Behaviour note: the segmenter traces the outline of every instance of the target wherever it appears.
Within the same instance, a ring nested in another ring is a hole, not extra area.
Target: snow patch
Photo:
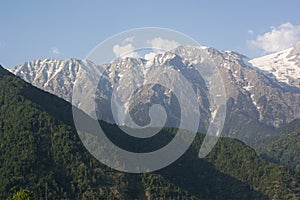
[[[252,65],[252,67],[257,68],[263,72],[263,73],[269,77],[274,79],[274,76],[277,81],[298,87],[300,87],[299,83],[298,85],[300,78],[300,67],[298,63],[297,65],[297,59],[295,56],[289,57],[289,55],[293,49],[294,48],[290,48],[280,52],[268,55],[258,58],[253,59],[249,61]]]

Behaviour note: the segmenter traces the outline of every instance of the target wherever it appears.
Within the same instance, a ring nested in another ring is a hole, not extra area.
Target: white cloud
[[[153,47],[155,51],[168,51],[174,49],[180,45],[179,43],[173,40],[164,39],[160,37],[156,37],[149,41],[146,42],[151,45],[152,49]]]
[[[160,37],[156,37],[151,40],[147,41],[148,45],[149,43],[152,49],[153,47],[153,52],[151,52],[147,54],[145,54],[144,58],[147,60],[149,60],[153,58],[158,54],[165,53],[163,52],[169,51],[176,48],[177,47],[181,45],[177,42],[173,40],[164,39]]]
[[[148,53],[144,55],[145,59],[149,60],[153,58],[158,54],[163,53],[166,51],[172,50],[180,45],[179,43],[173,40],[164,39],[160,37],[157,37],[147,41],[146,42],[153,50],[153,52]],[[121,58],[132,57],[136,58],[140,57],[138,53],[135,50],[135,46],[132,44],[135,38],[134,36],[126,38],[119,44],[117,44],[113,46],[113,51],[116,56]]]
[[[52,54],[57,55],[63,55],[63,53],[56,47],[52,47],[51,50]]]
[[[123,41],[124,44],[131,43],[134,41],[135,37],[136,36],[130,36],[132,37],[125,38]]]
[[[254,33],[254,31],[250,29],[246,32],[248,32],[248,34],[253,35]]]
[[[135,36],[131,36],[126,38],[119,44],[114,45],[113,47],[113,51],[116,56],[122,58],[122,59],[128,57],[132,57],[136,58],[140,57],[136,51],[134,50],[136,49],[134,45],[132,43],[134,42]]]
[[[261,35],[258,35],[255,40],[250,40],[248,44],[252,47],[261,49],[265,52],[268,53],[280,51],[288,48],[291,47],[297,43],[300,39],[300,26],[294,25],[288,22],[276,27],[271,27],[271,31],[265,33]]]
[[[135,49],[135,47],[131,44],[121,45],[117,44],[113,46],[113,51],[116,56],[121,58],[132,57],[137,58],[139,57],[138,53],[134,51]]]

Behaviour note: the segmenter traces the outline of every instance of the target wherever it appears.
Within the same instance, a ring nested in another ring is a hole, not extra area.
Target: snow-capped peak
[[[249,61],[254,67],[260,70],[269,77],[274,78],[279,82],[285,84],[300,88],[300,42],[297,44],[292,48],[291,48],[275,53],[261,57],[253,59]]]

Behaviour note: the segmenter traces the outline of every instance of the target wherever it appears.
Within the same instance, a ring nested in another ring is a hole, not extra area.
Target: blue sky
[[[260,1],[256,0],[246,1],[217,1],[213,0],[207,1],[127,1],[68,1],[64,0],[42,1],[10,1],[0,1],[1,10],[0,15],[0,64],[7,68],[38,58],[56,58],[60,59],[71,58],[85,58],[91,49],[110,36],[129,29],[150,26],[168,28],[182,32],[197,40],[202,45],[214,47],[221,50],[235,50],[248,56],[253,57],[281,49],[300,39],[300,22],[299,1]],[[278,42],[274,43],[275,38]]]

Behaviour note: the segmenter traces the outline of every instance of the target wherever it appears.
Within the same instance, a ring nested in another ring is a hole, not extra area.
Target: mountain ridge
[[[167,66],[182,74],[191,84],[197,96],[202,120],[199,124],[200,131],[205,131],[212,115],[210,98],[206,83],[196,69],[205,63],[210,63],[216,66],[223,80],[227,95],[227,115],[223,135],[240,139],[253,146],[266,141],[273,137],[274,130],[283,126],[296,118],[300,118],[300,105],[296,103],[300,101],[300,90],[293,90],[289,87],[284,87],[276,80],[258,70],[249,63],[247,57],[236,52],[222,51],[213,48],[205,47],[181,46],[169,52],[159,55],[148,61],[143,59],[127,58],[107,64],[97,65],[89,61],[68,60],[64,61],[49,61],[28,63],[14,68],[10,71],[36,86],[71,102],[72,90],[75,83],[82,91],[98,84],[98,91],[96,99],[98,112],[90,109],[84,102],[73,101],[73,104],[96,118],[115,123],[112,113],[110,101],[113,89],[121,91],[120,104],[126,112],[142,118],[141,124],[147,123],[147,112],[153,100],[145,103],[145,99],[156,99],[155,102],[161,102],[171,117],[167,125],[176,127],[180,118],[180,114],[178,110],[173,96],[163,88],[158,90],[152,85],[145,86],[133,97],[140,100],[125,102],[130,90],[142,84],[148,72],[162,66]],[[252,129],[261,130],[261,134],[254,135],[248,131]],[[55,75],[48,78],[48,69],[51,65],[55,69],[50,72]],[[171,80],[176,80],[171,75],[166,73],[166,77]],[[94,91],[88,91],[88,96],[94,96]],[[181,96],[188,96],[183,90]],[[27,77],[30,73],[33,76]],[[212,81],[219,81],[213,78]],[[101,114],[96,117],[96,113]],[[158,69],[156,73],[160,73]]]

